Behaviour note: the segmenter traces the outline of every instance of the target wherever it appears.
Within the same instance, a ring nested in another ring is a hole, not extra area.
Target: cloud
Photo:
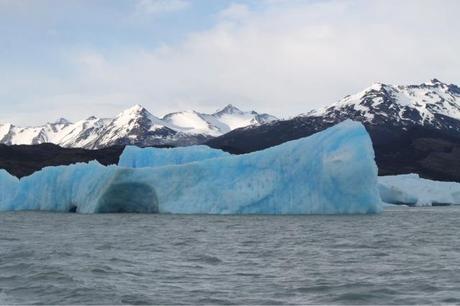
[[[179,11],[185,9],[189,6],[190,2],[183,0],[138,0],[136,4],[136,10],[138,13],[149,14],[156,14],[170,12]]]
[[[460,62],[457,55],[460,50],[460,44],[452,39],[452,32],[448,28],[455,29],[460,27],[460,22],[449,12],[460,6],[455,2],[447,2],[441,7],[435,2],[406,1],[398,4],[398,10],[394,10],[396,2],[340,1],[326,1],[312,4],[288,5],[282,1],[282,8],[274,4],[263,12],[251,11],[245,6],[234,4],[221,12],[218,23],[210,30],[192,34],[181,44],[153,50],[137,50],[122,58],[108,60],[111,66],[104,75],[117,75],[120,84],[113,82],[112,87],[131,93],[153,108],[164,111],[185,105],[204,108],[216,107],[228,102],[273,112],[278,115],[289,116],[334,102],[341,97],[367,86],[376,81],[403,83],[421,82],[436,76],[451,81],[458,81],[457,72]]]
[[[228,19],[237,20],[246,18],[250,16],[250,10],[248,6],[240,3],[233,3],[219,13],[219,17],[223,19]]]
[[[230,102],[245,109],[254,109],[285,117],[296,115],[334,102],[344,96],[358,91],[377,81],[398,84],[420,83],[435,77],[447,82],[460,83],[458,72],[460,65],[460,41],[454,39],[460,24],[457,14],[460,8],[459,1],[429,1],[415,0],[397,1],[331,0],[327,1],[269,1],[260,9],[236,2],[215,14],[215,24],[206,30],[191,33],[181,42],[153,48],[127,46],[121,50],[87,49],[69,54],[68,73],[65,78],[46,83],[43,78],[36,78],[38,94],[25,98],[44,109],[56,109],[61,104],[61,116],[66,116],[66,101],[72,101],[74,120],[92,114],[107,116],[134,103],[141,103],[159,115],[170,111],[193,108],[200,111],[212,111]],[[12,84],[8,76],[0,82],[8,86]],[[28,88],[20,83],[15,87],[21,95],[21,88]]]

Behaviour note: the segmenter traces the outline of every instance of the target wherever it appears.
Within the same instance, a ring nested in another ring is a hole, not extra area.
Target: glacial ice
[[[221,150],[202,145],[194,145],[196,146],[169,148],[155,148],[151,147],[145,148],[141,148],[134,146],[126,146],[121,155],[118,165],[124,167],[133,168],[156,167],[167,165],[177,165],[219,157],[231,156],[230,154]]]
[[[405,204],[411,206],[425,206],[454,204],[460,204],[460,183],[452,182],[444,182],[431,180],[420,178],[418,174],[408,174],[404,175],[384,176],[378,178],[378,185],[379,191],[382,201],[392,204]]]
[[[19,181],[16,177],[11,175],[5,170],[4,169],[0,169],[0,207],[1,209],[1,204],[14,196],[17,190],[18,185]]]
[[[243,155],[230,155],[175,165],[141,168],[129,168],[117,166],[103,166],[96,162],[46,168],[18,181],[14,195],[6,194],[0,204],[0,210],[31,210],[74,211],[83,213],[116,212],[235,214],[336,214],[375,213],[383,210],[377,187],[377,171],[371,141],[364,127],[359,123],[349,120],[309,137],[292,141],[261,151]],[[163,158],[162,163],[174,162],[174,151],[164,151],[168,158]]]

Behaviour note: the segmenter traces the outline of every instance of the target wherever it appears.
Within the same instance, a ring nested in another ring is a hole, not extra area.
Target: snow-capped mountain
[[[213,136],[219,136],[237,128],[253,125],[257,125],[277,120],[277,118],[271,115],[265,114],[259,114],[255,111],[245,112],[230,104],[220,110],[219,110],[212,114],[205,114],[192,111],[187,111],[172,113],[165,116],[162,119],[170,124],[173,129],[177,129],[183,132],[186,132],[194,134],[203,134]]]
[[[273,121],[265,124],[240,128],[205,142],[211,147],[223,149],[232,153],[245,153],[259,150],[291,140],[308,136],[347,119],[363,122],[371,137],[374,148],[380,175],[417,173],[426,178],[441,180],[451,180],[460,181],[460,120],[460,87],[434,79],[428,82],[417,85],[390,85],[377,83],[358,93],[347,96],[331,106],[286,120]]]
[[[212,114],[206,114],[193,111],[185,111],[168,114],[162,118],[154,116],[146,109],[138,104],[124,111],[114,118],[97,118],[93,116],[86,119],[72,123],[62,117],[53,123],[48,123],[42,126],[32,127],[18,127],[11,124],[0,124],[0,143],[9,144],[29,144],[52,143],[67,147],[78,147],[94,149],[114,145],[135,144],[140,146],[159,145],[187,145],[201,143],[213,137],[219,136],[236,128],[251,125],[261,124],[276,120],[273,116],[266,114],[259,114],[253,111],[249,112],[242,111],[235,107],[230,105]]]
[[[460,131],[460,127],[457,121],[460,120],[460,87],[452,84],[446,84],[436,79],[430,81],[419,85],[399,85],[399,86],[376,83],[370,87],[356,94],[347,96],[338,102],[330,106],[307,114],[308,117],[321,117],[328,121],[340,121],[349,118],[370,124],[412,125],[433,126],[433,127],[447,129],[453,129]]]

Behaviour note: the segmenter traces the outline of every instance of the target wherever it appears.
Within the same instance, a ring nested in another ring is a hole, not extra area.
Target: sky
[[[360,91],[375,82],[395,84],[418,84],[436,78],[447,83],[460,84],[460,41],[457,36],[460,29],[460,0],[397,0],[103,0],[0,0],[0,121],[23,125],[41,124],[62,117],[75,121],[91,116],[110,117],[135,104],[141,104],[158,116],[174,111],[192,109],[203,112],[212,112],[230,103],[242,109],[270,113],[281,118],[288,118],[335,102],[346,95]]]

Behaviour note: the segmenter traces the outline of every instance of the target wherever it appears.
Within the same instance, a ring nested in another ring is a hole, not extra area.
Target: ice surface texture
[[[460,204],[460,183],[452,182],[444,182],[436,181],[420,178],[418,174],[408,174],[406,175],[384,176],[378,179],[379,183],[378,184],[380,194],[383,201],[392,204],[404,204],[414,206],[425,206],[449,204]]]
[[[19,179],[14,176],[10,175],[6,170],[0,169],[0,210],[1,208],[1,203],[2,203],[12,198],[16,193],[19,181]]]
[[[135,169],[116,166],[102,166],[96,162],[67,166],[49,167],[19,181],[17,194],[0,204],[1,210],[35,210],[72,211],[85,213],[104,212],[141,212],[225,214],[335,214],[374,213],[383,210],[377,187],[377,171],[371,141],[365,129],[360,123],[347,121],[309,137],[292,141],[261,151],[243,155],[218,157],[184,164]]]
[[[230,154],[218,149],[213,149],[207,146],[201,145],[196,146],[169,148],[155,148],[151,147],[147,148],[141,148],[134,146],[126,146],[120,157],[118,165],[124,167],[134,168],[157,167],[167,165],[177,165],[219,157],[230,156]]]

